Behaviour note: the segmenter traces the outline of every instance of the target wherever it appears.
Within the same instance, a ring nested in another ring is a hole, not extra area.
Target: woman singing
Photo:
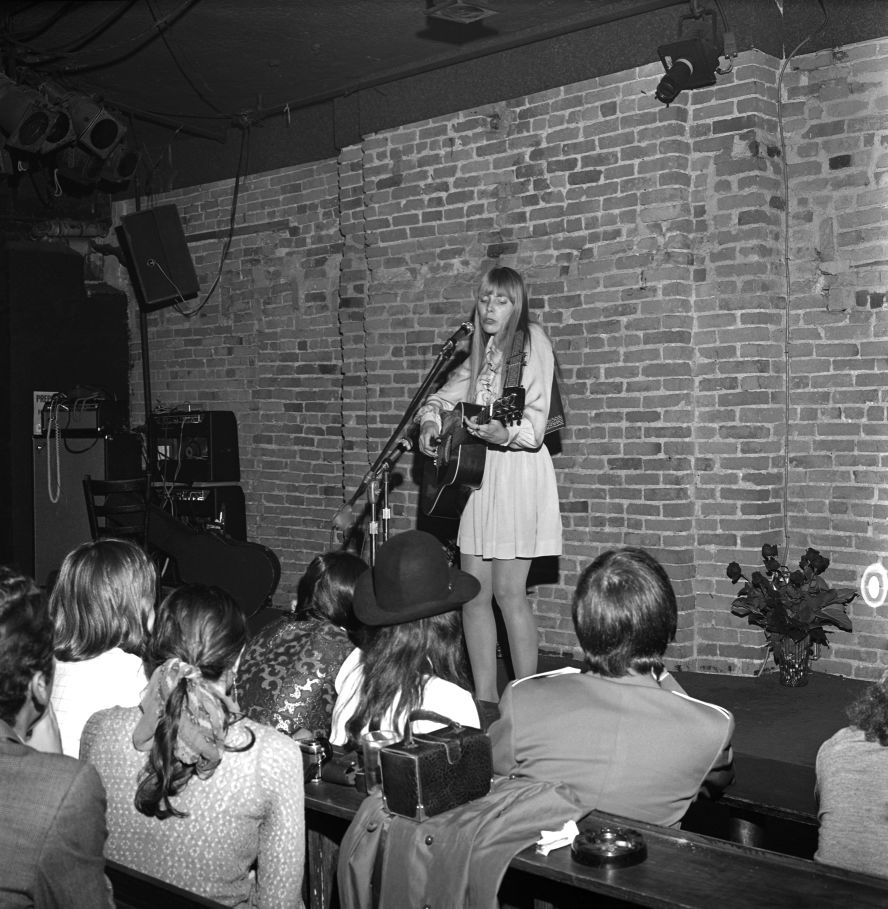
[[[562,529],[556,480],[551,457],[544,444],[554,373],[554,356],[551,343],[542,327],[529,321],[528,295],[521,275],[509,267],[494,267],[483,276],[478,293],[470,355],[438,392],[430,396],[418,413],[420,451],[434,458],[437,440],[442,428],[441,415],[463,402],[492,406],[502,396],[506,371],[511,375],[522,350],[525,358],[520,380],[526,394],[522,416],[507,426],[499,420],[466,419],[465,425],[470,436],[487,446],[481,486],[470,494],[461,516],[458,537],[461,567],[481,583],[480,593],[463,606],[463,624],[477,699],[497,703],[496,656],[496,628],[492,604],[494,597],[505,621],[512,664],[517,679],[536,673],[538,642],[535,618],[526,595],[526,582],[532,558],[562,554]],[[518,332],[524,344],[513,352]]]

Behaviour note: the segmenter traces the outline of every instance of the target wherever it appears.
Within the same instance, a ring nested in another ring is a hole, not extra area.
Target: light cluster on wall
[[[86,186],[100,183],[125,184],[132,178],[138,165],[140,155],[125,144],[126,125],[95,98],[68,90],[48,80],[36,88],[15,81],[0,73],[0,173],[12,173],[15,169],[26,170],[36,161],[50,166],[62,177]]]
[[[698,10],[696,3],[692,1],[690,13],[679,18],[677,41],[658,46],[658,54],[663,65],[665,72],[656,89],[655,98],[668,107],[682,91],[716,84],[716,74],[730,71],[719,69],[719,58],[723,54],[731,58],[736,55],[733,34],[727,30],[719,40],[714,10]]]

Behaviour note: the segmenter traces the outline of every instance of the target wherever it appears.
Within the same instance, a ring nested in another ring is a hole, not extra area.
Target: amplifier
[[[167,493],[168,509],[172,515],[187,524],[201,530],[213,529],[221,531],[236,540],[246,541],[245,497],[242,488],[236,485],[222,485],[220,486],[197,486],[174,489]]]
[[[161,476],[168,481],[191,483],[217,483],[240,482],[240,469],[236,418],[232,411],[195,411],[191,412],[151,415],[151,421],[157,457],[157,466]]]
[[[41,425],[40,435],[45,436],[52,420],[56,421],[60,435],[72,437],[92,437],[109,435],[121,429],[124,424],[126,413],[125,405],[120,402],[110,400],[92,401],[85,402],[69,399],[62,403],[46,403],[40,411]],[[56,427],[52,425],[51,432],[55,433]]]

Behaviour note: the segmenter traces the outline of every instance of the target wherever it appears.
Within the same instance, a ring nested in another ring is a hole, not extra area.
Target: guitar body
[[[275,553],[259,543],[240,541],[212,532],[193,528],[152,504],[150,508],[149,531],[149,544],[174,560],[179,580],[184,583],[195,583],[220,587],[231,595],[246,616],[250,616],[269,603],[280,579],[280,563]]]
[[[478,442],[468,433],[463,424],[463,418],[476,416],[482,409],[477,405],[460,404],[443,416],[440,440],[435,458],[424,462],[420,501],[421,510],[428,516],[451,518],[459,518],[468,490],[479,488],[483,477],[487,446]]]
[[[524,406],[524,389],[520,386],[504,388],[504,395],[487,411],[479,405],[462,403],[443,415],[441,432],[435,458],[425,461],[420,492],[420,507],[425,515],[441,518],[458,518],[470,491],[481,487],[488,447],[469,434],[464,425],[464,419],[475,418],[480,424],[495,419],[506,425],[520,421]]]

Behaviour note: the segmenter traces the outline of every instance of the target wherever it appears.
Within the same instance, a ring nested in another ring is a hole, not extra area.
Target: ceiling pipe
[[[384,72],[333,90],[297,99],[291,99],[274,107],[244,112],[252,123],[279,115],[286,109],[293,111],[349,95],[387,83],[434,71],[587,29],[677,6],[687,6],[688,0],[643,0],[630,6],[621,0],[619,7],[579,17],[571,22],[561,22],[530,32],[525,31],[512,38],[488,44],[447,59],[434,58],[423,64],[413,65]]]

